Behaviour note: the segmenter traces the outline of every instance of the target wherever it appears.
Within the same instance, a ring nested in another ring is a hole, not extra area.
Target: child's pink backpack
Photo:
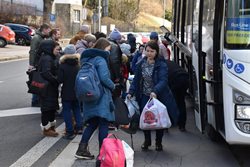
[[[98,159],[100,163],[100,167],[125,167],[125,155],[124,153],[122,141],[119,139],[113,134],[109,134],[103,141],[98,158]],[[114,138],[111,137],[113,136]]]

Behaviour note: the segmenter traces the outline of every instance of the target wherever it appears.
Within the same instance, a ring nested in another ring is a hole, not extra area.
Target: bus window
[[[250,49],[250,1],[242,0],[228,0],[227,2],[225,24],[225,48],[232,49]]]

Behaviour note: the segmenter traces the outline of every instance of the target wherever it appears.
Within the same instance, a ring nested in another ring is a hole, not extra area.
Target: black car
[[[16,35],[15,36],[15,40],[18,45],[23,45],[21,46],[30,45],[31,40],[32,38],[33,32],[31,28],[30,28],[26,25],[10,23],[5,23],[4,25],[8,26],[9,27],[14,31]]]

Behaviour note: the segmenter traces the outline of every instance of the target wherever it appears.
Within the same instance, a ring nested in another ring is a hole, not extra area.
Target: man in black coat
[[[180,112],[178,125],[180,130],[181,131],[185,131],[186,117],[186,109],[185,98],[186,92],[189,87],[189,76],[187,72],[181,67],[179,65],[172,61],[167,60],[168,72],[168,74],[169,86],[174,96],[178,107]]]
[[[119,45],[119,41],[120,41],[122,37],[120,32],[116,29],[114,29],[110,34],[108,40],[109,40],[111,44],[111,48],[109,60],[109,67],[111,75],[111,78],[114,83],[120,86],[116,86],[115,90],[113,92],[113,97],[120,97],[123,85],[123,78],[121,68],[122,70],[122,52]]]

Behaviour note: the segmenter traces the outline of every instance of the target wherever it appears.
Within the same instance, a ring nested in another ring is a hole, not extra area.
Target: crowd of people
[[[176,63],[170,60],[170,52],[166,44],[159,41],[159,36],[157,32],[150,32],[150,41],[136,48],[136,39],[132,33],[127,35],[127,41],[122,35],[119,30],[115,28],[108,36],[102,32],[90,33],[90,27],[87,25],[82,25],[80,31],[72,38],[67,46],[62,50],[58,42],[61,36],[60,29],[53,29],[47,24],[43,24],[32,39],[30,49],[29,70],[38,70],[41,74],[49,83],[47,92],[44,96],[32,95],[32,106],[39,106],[41,109],[41,128],[44,136],[55,137],[59,135],[56,131],[56,113],[59,108],[59,97],[61,98],[62,108],[62,113],[65,123],[65,131],[64,138],[71,140],[78,134],[83,134],[75,156],[81,159],[92,159],[95,157],[88,151],[88,143],[91,136],[96,129],[99,128],[99,149],[104,139],[108,135],[109,127],[115,119],[113,112],[115,108],[113,101],[116,98],[129,98],[136,97],[141,112],[149,98],[156,98],[167,107],[172,123],[179,126],[180,131],[185,131],[186,117],[185,95],[189,84],[189,80],[187,72]],[[83,63],[90,61],[95,67],[104,90],[103,94],[97,103],[79,102],[76,96],[75,87],[75,79]],[[156,130],[155,147],[155,151],[163,151],[162,141],[164,130]],[[141,146],[142,150],[147,150],[151,145],[151,132],[148,130],[144,130],[144,141]],[[130,86],[126,88],[129,74],[134,74],[134,78]],[[83,125],[87,126],[83,129]]]

